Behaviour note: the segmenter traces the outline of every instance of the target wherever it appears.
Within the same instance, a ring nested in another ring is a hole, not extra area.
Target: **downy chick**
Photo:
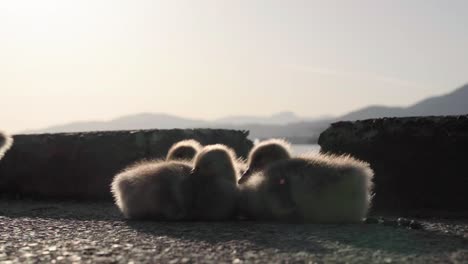
[[[0,161],[11,146],[12,146],[13,142],[13,138],[7,134],[1,131],[0,132]]]
[[[191,204],[191,187],[188,180],[193,166],[183,162],[173,161],[150,161],[140,163],[129,167],[115,176],[111,185],[111,190],[117,205],[126,218],[131,219],[175,220],[184,220],[190,218],[189,211]]]
[[[372,182],[373,172],[369,164],[355,159],[348,155],[340,155],[342,156],[317,154],[284,160],[274,163],[262,172],[267,192],[266,199],[268,206],[278,218],[292,219],[312,223],[357,223],[366,217],[371,204],[373,186]]]
[[[202,146],[198,141],[191,139],[187,140],[183,140],[176,143],[171,146],[166,157],[166,160],[183,160],[192,161],[196,154],[202,149]]]
[[[244,183],[250,176],[252,174],[263,169],[268,165],[276,161],[287,159],[291,157],[291,147],[290,143],[282,139],[270,139],[261,142],[254,146],[250,152],[248,157],[247,164],[247,169],[242,175],[238,182],[240,184]]]
[[[193,214],[197,220],[225,220],[233,218],[236,212],[238,194],[236,181],[238,177],[238,173],[236,163],[236,156],[233,150],[224,145],[218,144],[206,146],[196,155],[194,163],[194,169],[192,175],[192,182],[194,189],[194,199]]]
[[[321,154],[313,155],[304,155],[299,157],[286,159],[278,159],[275,155],[271,155],[272,149],[277,149],[277,144],[272,143],[272,147],[264,146],[262,148],[254,149],[250,156],[255,156],[263,161],[263,169],[256,169],[245,181],[240,187],[241,193],[240,203],[241,213],[254,219],[300,221],[316,223],[349,223],[361,221],[366,215],[371,203],[372,182],[373,172],[368,164],[348,156],[325,155]]]

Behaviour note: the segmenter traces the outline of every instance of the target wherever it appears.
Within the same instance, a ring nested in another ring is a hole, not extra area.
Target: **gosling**
[[[192,182],[194,190],[193,209],[193,214],[195,219],[212,221],[233,219],[236,213],[238,194],[237,186],[236,182],[238,178],[238,169],[236,163],[236,156],[233,150],[224,145],[218,144],[206,146],[195,156],[194,167],[192,174]]]
[[[261,142],[254,146],[254,147],[249,153],[247,164],[247,169],[242,175],[238,182],[240,184],[244,183],[250,176],[252,174],[263,169],[268,165],[276,161],[287,159],[291,158],[291,147],[290,143],[282,139],[270,139]]]
[[[286,159],[279,159],[272,158],[270,162],[264,157],[263,169],[255,170],[240,187],[241,193],[240,203],[241,213],[252,219],[297,221],[315,223],[354,223],[359,222],[366,216],[371,204],[372,182],[373,172],[368,163],[357,160],[348,155],[337,156],[333,155],[315,154],[317,155],[307,155]],[[276,157],[270,153],[274,148],[254,149],[249,156],[266,157]]]
[[[116,204],[120,210],[127,219],[175,220],[186,220],[190,218],[189,212],[191,204],[191,187],[189,182],[189,178],[192,168],[188,163],[176,161],[146,161],[129,167],[115,176],[111,185],[111,190]]]
[[[183,140],[176,143],[172,145],[168,152],[166,159],[167,161],[172,160],[183,160],[192,161],[196,154],[202,149],[202,146],[198,141],[191,139],[187,140]]]
[[[0,161],[8,150],[9,150],[13,143],[13,138],[7,134],[1,131],[0,132]]]

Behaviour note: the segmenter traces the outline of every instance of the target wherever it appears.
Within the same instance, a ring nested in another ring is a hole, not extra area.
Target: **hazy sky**
[[[237,114],[267,115],[288,109],[304,116],[337,115],[370,104],[407,105],[430,95],[447,93],[468,81],[468,1],[419,0],[316,1],[268,0],[197,1],[77,0],[17,0],[0,2],[0,128],[13,132],[79,120],[101,120],[141,112],[162,112],[189,117],[208,119]]]

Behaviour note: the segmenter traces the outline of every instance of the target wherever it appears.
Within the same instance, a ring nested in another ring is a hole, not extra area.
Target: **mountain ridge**
[[[453,115],[468,114],[468,89],[468,83],[463,85],[451,92],[436,96],[433,96],[426,98],[406,107],[398,107],[374,105],[369,106],[352,111],[338,118],[340,120],[354,120],[375,118],[390,117],[426,116],[435,115]]]
[[[165,113],[143,113],[128,115],[105,121],[86,121],[72,122],[62,125],[52,126],[42,129],[30,130],[23,133],[45,133],[91,131],[114,130],[151,129],[192,128],[223,128],[243,130],[249,130],[251,138],[285,137],[300,143],[314,143],[321,132],[329,126],[331,122],[388,117],[424,116],[433,115],[455,115],[468,114],[468,83],[453,91],[442,95],[429,97],[406,107],[398,107],[373,105],[358,109],[338,117],[327,117],[313,118],[301,117],[290,111],[283,111],[267,116],[260,116],[236,115],[210,120],[186,118]]]

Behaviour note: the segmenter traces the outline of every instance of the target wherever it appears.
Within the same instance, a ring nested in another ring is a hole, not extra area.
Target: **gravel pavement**
[[[171,222],[125,221],[112,203],[44,202],[17,200],[0,200],[0,263],[115,263],[293,263],[468,263],[468,219],[462,220],[419,219],[425,229],[415,230],[379,224],[329,225],[263,223],[246,221],[230,222]]]

